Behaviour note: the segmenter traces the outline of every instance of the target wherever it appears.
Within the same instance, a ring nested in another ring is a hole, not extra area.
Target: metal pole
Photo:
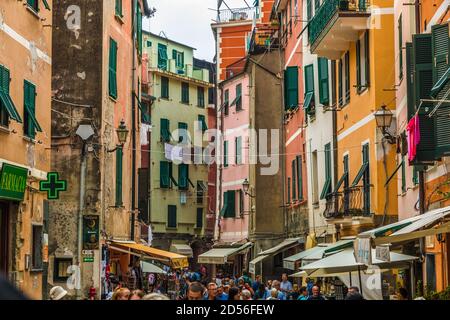
[[[360,267],[358,264],[358,270],[359,284],[361,295],[363,296],[362,280],[361,277]]]
[[[350,270],[349,274],[350,278],[350,286],[352,286],[352,274]]]
[[[82,259],[82,227],[84,207],[85,189],[85,183],[87,162],[86,151],[86,143],[87,142],[83,141],[82,152],[81,156],[82,156],[81,164],[80,177],[80,185],[79,204],[78,227],[78,261],[80,281],[80,287],[76,289],[76,296],[79,301],[82,297],[82,293],[81,290],[83,286],[82,285],[81,261]]]

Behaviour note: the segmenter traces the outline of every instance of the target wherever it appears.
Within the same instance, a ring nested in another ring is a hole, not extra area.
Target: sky
[[[148,0],[149,6],[157,10],[154,17],[145,21],[143,25],[144,29],[153,33],[158,34],[163,31],[169,39],[191,46],[197,49],[194,53],[195,58],[213,61],[215,53],[215,46],[214,37],[210,25],[216,17],[217,0]],[[227,4],[232,8],[245,6],[244,0],[226,0]],[[249,4],[254,0],[246,0]]]

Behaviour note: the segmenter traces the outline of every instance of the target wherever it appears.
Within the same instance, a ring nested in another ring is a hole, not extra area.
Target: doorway
[[[0,274],[6,275],[8,271],[8,229],[8,208],[7,204],[0,202]]]

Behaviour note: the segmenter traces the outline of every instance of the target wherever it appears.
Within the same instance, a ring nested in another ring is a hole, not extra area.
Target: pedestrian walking
[[[361,295],[358,287],[354,286],[353,286],[348,289],[348,291],[345,300],[365,300],[362,295]]]
[[[270,297],[267,298],[267,300],[281,300],[278,298],[279,294],[278,290],[276,288],[272,288],[270,291]]]
[[[277,295],[278,300],[287,300],[287,296],[286,295],[281,289],[280,281],[276,280],[275,279],[272,283],[272,287],[276,289],[278,293],[278,297]]]
[[[187,300],[201,300],[203,299],[204,289],[200,282],[192,282],[189,287],[187,291]]]
[[[204,298],[204,300],[216,300],[217,290],[217,284],[214,282],[210,282],[207,287],[207,292]]]
[[[282,275],[282,279],[280,285],[280,290],[287,296],[292,292],[293,288],[292,284],[288,279],[288,277],[286,273],[283,273]]]
[[[223,286],[219,286],[217,289],[216,301],[217,300],[222,300],[220,301],[227,300],[228,300],[228,294],[224,292],[224,288]]]
[[[120,287],[122,288],[118,288],[114,293],[111,300],[129,300],[129,297],[131,293],[129,289],[124,287]]]
[[[241,295],[241,300],[252,300],[252,296],[251,292],[247,289],[243,289]]]
[[[268,291],[263,283],[260,283],[259,287],[258,288],[255,292],[255,300],[267,300],[270,296],[270,294],[269,289]]]
[[[287,296],[289,297],[288,300],[297,300],[300,294],[298,285],[297,284],[293,284],[293,288],[292,292]]]
[[[133,290],[131,293],[130,297],[129,295],[129,300],[142,300],[144,296],[144,292],[141,290]]]
[[[261,279],[261,275],[256,275],[255,277],[255,281],[252,282],[252,288],[254,291],[255,293],[259,288],[260,284],[262,283]]]

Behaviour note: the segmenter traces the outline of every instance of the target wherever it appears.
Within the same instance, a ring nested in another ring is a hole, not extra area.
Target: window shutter
[[[162,44],[158,44],[158,68],[163,69],[163,70],[167,69],[167,46],[166,46]]]
[[[182,85],[182,103],[189,103],[189,84],[183,82]]]
[[[170,228],[177,228],[177,207],[174,205],[169,205],[168,208],[168,217],[167,226]]]
[[[406,43],[406,75],[407,97],[407,114],[408,114],[407,118],[408,120],[412,118],[415,112],[415,106],[414,83],[414,63],[412,47],[412,43]]]
[[[238,84],[236,87],[236,109],[237,111],[242,110],[242,84]]]
[[[291,201],[291,179],[292,178],[288,177],[287,182],[287,203],[290,203]]]
[[[228,167],[228,141],[224,141],[224,167]]]
[[[169,188],[170,186],[170,163],[166,161],[161,161],[160,164],[160,188]]]
[[[343,70],[342,59],[339,60],[338,71],[338,99],[339,99],[338,103],[339,105],[343,105],[343,93],[342,95],[343,85],[342,83],[343,79]]]
[[[319,89],[320,103],[324,105],[328,105],[329,103],[329,87],[328,66],[328,59],[324,58],[318,58],[318,63],[319,85]]]
[[[161,77],[161,97],[166,99],[169,98],[169,79],[166,77]]]
[[[402,193],[405,193],[406,191],[406,165],[405,156],[402,157],[401,179],[401,185]]]
[[[295,108],[298,104],[298,67],[288,67],[285,71],[285,109],[287,110],[291,108]]]
[[[160,118],[160,131],[161,141],[164,142],[170,142],[170,121],[167,119]]]
[[[227,204],[227,209],[226,216],[227,218],[231,218],[236,216],[236,205],[235,196],[235,192],[234,190],[232,191],[228,191]]]
[[[312,0],[307,0],[307,19],[309,22],[312,18]]]
[[[117,45],[116,41],[111,38],[110,37],[110,42],[109,63],[109,94],[112,98],[117,99],[118,95],[117,90]]]
[[[365,39],[365,66],[366,82],[365,84],[367,88],[368,87],[370,86],[370,52],[369,35],[369,31],[368,29],[365,33],[364,37]]]
[[[228,115],[229,113],[229,90],[227,90],[229,89],[225,90],[224,95],[224,115]]]
[[[188,189],[188,186],[189,168],[187,164],[180,164],[178,167],[178,185],[179,189]]]
[[[123,202],[122,201],[122,190],[123,190],[122,186],[123,170],[123,151],[121,147],[118,147],[116,151],[116,197],[115,202],[116,206],[122,206]]]
[[[349,53],[347,50],[347,52],[345,55],[345,69],[346,67],[345,74],[345,89],[346,99],[346,103],[348,103],[350,99],[350,68],[349,57]]]
[[[357,85],[357,90],[360,91],[361,89],[361,44],[359,38],[356,43],[356,67]]]
[[[294,201],[297,197],[296,186],[296,160],[294,159],[291,164],[292,182],[292,198]]]
[[[223,206],[220,212],[220,215],[225,218],[227,217],[228,203],[228,191],[227,191],[223,193]]]
[[[236,164],[242,164],[242,137],[236,137],[236,143],[235,141],[236,147]]]
[[[299,200],[303,200],[303,193],[302,168],[302,156],[298,156],[296,157],[297,171],[297,186],[298,198]]]
[[[314,73],[313,64],[311,64],[304,67],[305,77],[305,93],[312,92],[314,92]]]
[[[22,120],[11,98],[9,93],[10,85],[10,73],[8,69],[0,65],[0,101],[5,109],[7,115],[12,119],[22,124]]]
[[[205,106],[204,89],[204,88],[199,86],[198,88],[197,86],[197,95],[198,99],[197,103],[199,107],[203,107]]]
[[[172,51],[172,59],[176,61],[177,61],[177,52],[174,48]]]
[[[413,36],[414,77],[415,91],[415,103],[416,109],[420,104],[420,99],[430,99],[430,94],[433,83],[433,74],[432,69],[433,63],[432,52],[431,48],[432,38],[431,34],[418,34]],[[419,164],[425,162],[434,160],[436,153],[435,148],[436,144],[436,140],[434,124],[434,118],[429,118],[427,114],[429,112],[426,107],[431,110],[434,105],[431,103],[423,103],[419,111],[420,133],[421,137],[420,142],[417,148],[417,155],[412,164]]]
[[[436,25],[432,27],[432,41],[433,63],[433,83],[438,82],[446,73],[449,67],[449,24],[444,24],[442,25]],[[438,159],[444,156],[450,155],[450,122],[448,115],[450,112],[450,103],[443,103],[437,110],[435,117],[435,133],[436,141],[435,158]],[[447,81],[443,88],[439,90],[436,99],[441,100],[448,100],[448,95],[447,93],[450,89],[450,82]]]
[[[201,129],[204,133],[208,128],[207,127],[206,120],[204,115],[198,115],[198,122],[200,122]]]
[[[203,208],[197,208],[196,226],[198,228],[203,228]]]

